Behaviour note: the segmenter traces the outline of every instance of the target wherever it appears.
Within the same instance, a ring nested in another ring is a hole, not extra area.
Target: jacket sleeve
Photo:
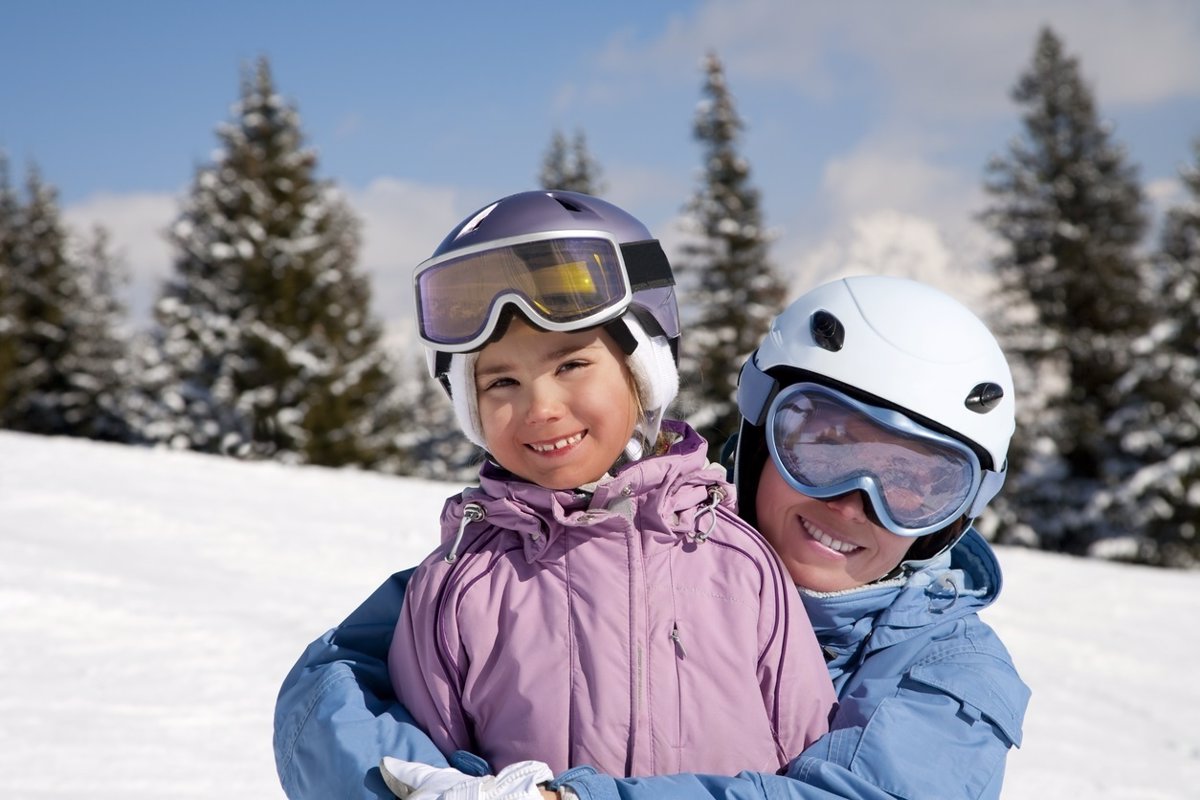
[[[383,755],[445,767],[447,761],[394,697],[387,671],[387,655],[411,570],[393,575],[340,625],[310,644],[285,679],[276,702],[274,722],[274,751],[279,779],[290,800],[342,798],[394,798],[379,776],[378,764]]]
[[[735,777],[684,775],[619,780],[584,770],[560,779],[584,800],[695,800],[705,798],[728,800],[908,800],[933,797],[960,800],[998,800],[1008,749],[1020,744],[1021,725],[1030,693],[1006,658],[972,650],[912,667],[893,695],[873,709],[863,708],[851,692],[842,698],[829,732],[795,759],[784,776],[744,773]]]
[[[948,644],[945,652],[910,666],[892,694],[871,711],[857,707],[853,693],[845,694],[830,734],[795,760],[786,773],[804,784],[827,787],[854,799],[854,787],[860,784],[876,786],[896,798],[934,797],[967,800],[998,800],[1008,751],[1020,745],[1029,692],[1004,651],[987,646],[988,637],[998,644],[991,631],[980,625],[975,633],[985,635],[984,647]]]
[[[695,774],[616,779],[592,773],[565,777],[556,784],[569,786],[581,800],[731,800],[846,800],[853,797],[862,800],[896,800],[893,796],[875,787],[863,784],[848,791],[834,791],[814,785],[805,785],[792,778],[773,774],[746,772],[733,777]]]

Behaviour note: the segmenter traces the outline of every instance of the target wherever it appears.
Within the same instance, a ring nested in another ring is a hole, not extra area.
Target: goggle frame
[[[871,405],[830,387],[814,382],[797,382],[782,388],[771,398],[765,417],[765,434],[768,448],[773,464],[786,483],[797,492],[816,499],[827,500],[859,490],[870,500],[873,519],[890,532],[903,537],[913,538],[941,530],[962,516],[974,518],[995,492],[986,495],[981,502],[983,483],[995,484],[994,474],[1002,483],[1003,475],[984,470],[974,450],[956,438],[919,424],[900,411]],[[886,501],[886,491],[879,478],[873,474],[848,475],[845,479],[821,486],[812,485],[799,480],[788,468],[779,451],[775,430],[776,417],[782,407],[798,395],[806,392],[818,394],[855,413],[863,415],[873,425],[896,432],[904,438],[926,441],[961,455],[970,467],[971,482],[962,501],[939,515],[936,521],[917,526],[906,525],[893,517]]]
[[[503,238],[462,248],[425,260],[415,268],[413,276],[419,337],[423,344],[437,351],[449,353],[464,353],[480,349],[491,337],[506,307],[515,307],[540,328],[557,332],[567,332],[596,326],[617,318],[628,308],[633,299],[634,291],[621,245],[612,234],[600,230],[578,229],[574,230],[546,231]],[[443,341],[427,335],[422,294],[421,275],[454,262],[463,262],[463,269],[476,257],[489,252],[506,250],[522,245],[571,240],[601,240],[611,248],[611,258],[615,261],[622,290],[621,295],[610,300],[593,312],[562,323],[546,316],[519,289],[513,288],[498,292],[490,300],[481,325],[473,335],[460,341]]]

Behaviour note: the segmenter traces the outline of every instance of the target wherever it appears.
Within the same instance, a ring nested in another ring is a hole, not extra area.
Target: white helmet
[[[798,298],[774,320],[768,334],[744,368],[739,381],[739,408],[743,417],[734,472],[743,513],[751,522],[758,478],[767,457],[763,427],[770,402],[783,387],[802,381],[828,386],[867,404],[897,410],[916,422],[968,445],[976,454],[986,476],[970,516],[975,516],[999,489],[1003,481],[1009,443],[1016,426],[1012,376],[1001,347],[983,322],[961,303],[938,290],[911,280],[882,276],[858,276],[823,284]]]

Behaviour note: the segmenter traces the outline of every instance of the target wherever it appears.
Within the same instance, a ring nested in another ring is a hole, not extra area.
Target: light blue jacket
[[[559,778],[586,800],[614,798],[670,800],[787,798],[797,800],[920,798],[987,800],[998,799],[1008,748],[1020,744],[1021,726],[1029,694],[998,637],[976,614],[998,595],[1002,578],[991,547],[971,530],[954,548],[905,580],[834,595],[804,595],[805,605],[827,657],[839,700],[829,732],[794,760],[784,776],[746,772],[736,777],[688,775],[619,780],[577,769]],[[347,621],[310,646],[285,681],[276,709],[275,753],[281,781],[290,798],[389,798],[375,767],[383,754],[440,765],[446,763],[392,697],[386,671],[387,646],[401,605],[408,572],[393,576]]]
[[[350,800],[354,798],[395,798],[381,778],[378,765],[383,754],[443,767],[448,762],[395,698],[387,667],[387,654],[412,569],[393,575],[343,622],[309,645],[285,679],[277,699],[274,723],[274,749],[277,771],[285,793],[293,800]]]

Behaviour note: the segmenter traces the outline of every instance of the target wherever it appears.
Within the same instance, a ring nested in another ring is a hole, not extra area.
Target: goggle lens
[[[418,319],[423,340],[434,345],[481,344],[496,321],[499,305],[509,298],[544,324],[567,325],[588,321],[610,309],[624,307],[632,294],[618,248],[610,239],[581,237],[520,242],[454,257],[418,268],[416,279]]]
[[[874,408],[816,384],[796,384],[784,390],[774,401],[768,420],[768,439],[773,458],[791,485],[803,493],[824,499],[855,490],[863,490],[871,500],[874,511],[888,529],[906,536],[950,522],[965,511],[979,486],[980,472],[978,460],[970,449],[950,438],[920,426],[897,412]]]

